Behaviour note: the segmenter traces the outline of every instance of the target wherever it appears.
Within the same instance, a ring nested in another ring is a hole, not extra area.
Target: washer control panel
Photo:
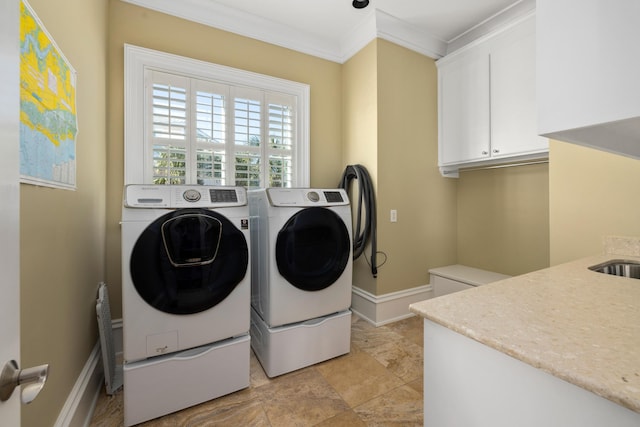
[[[124,206],[130,208],[180,208],[191,207],[206,208],[243,206],[247,204],[246,188],[240,187],[228,187],[197,185],[190,186],[184,185],[126,185],[124,191]]]

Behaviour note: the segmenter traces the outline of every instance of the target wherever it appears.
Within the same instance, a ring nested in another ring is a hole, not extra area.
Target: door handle
[[[34,400],[44,386],[48,376],[49,365],[47,364],[20,370],[18,364],[14,359],[6,363],[0,375],[0,401],[5,401],[9,399],[17,386],[23,385],[21,395],[21,400],[23,404],[28,404]]]

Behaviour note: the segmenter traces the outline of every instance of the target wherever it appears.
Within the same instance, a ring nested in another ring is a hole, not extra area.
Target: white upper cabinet
[[[486,46],[480,46],[475,50],[470,50],[457,55],[446,62],[438,62],[439,96],[439,159],[440,165],[450,165],[462,162],[480,160],[488,157],[490,148],[490,70],[489,55]]]
[[[539,133],[546,136],[640,159],[640,56],[637,51],[640,38],[640,0],[537,0],[538,100]]]
[[[535,18],[532,14],[517,23],[487,36],[437,61],[439,86],[439,166],[444,176],[457,176],[458,168],[490,164],[497,164],[533,158],[546,157],[548,152],[548,140],[537,135],[536,85],[536,53]]]

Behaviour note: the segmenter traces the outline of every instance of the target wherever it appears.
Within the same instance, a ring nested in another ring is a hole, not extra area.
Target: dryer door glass
[[[135,289],[148,304],[161,311],[174,314],[192,314],[207,310],[225,299],[244,278],[248,265],[248,247],[244,234],[225,217],[217,212],[204,209],[178,209],[157,219],[147,227],[138,239],[133,249],[130,261],[130,272]]]
[[[348,230],[343,221],[336,213],[329,209],[320,207],[303,209],[292,216],[280,231],[277,236],[275,253],[277,266],[280,273],[288,282],[300,289],[308,291],[315,291],[325,289],[334,283],[343,274],[351,255],[351,242]]]

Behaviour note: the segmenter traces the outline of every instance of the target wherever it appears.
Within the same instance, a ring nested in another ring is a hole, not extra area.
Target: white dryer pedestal
[[[249,334],[192,349],[131,363],[125,364],[123,369],[125,386],[124,391],[124,426],[130,426],[180,410],[249,387],[250,339]]]
[[[350,349],[351,323],[351,311],[347,310],[333,314],[296,323],[270,328],[259,315],[256,311],[251,309],[251,345],[267,376],[274,377],[348,353]]]

